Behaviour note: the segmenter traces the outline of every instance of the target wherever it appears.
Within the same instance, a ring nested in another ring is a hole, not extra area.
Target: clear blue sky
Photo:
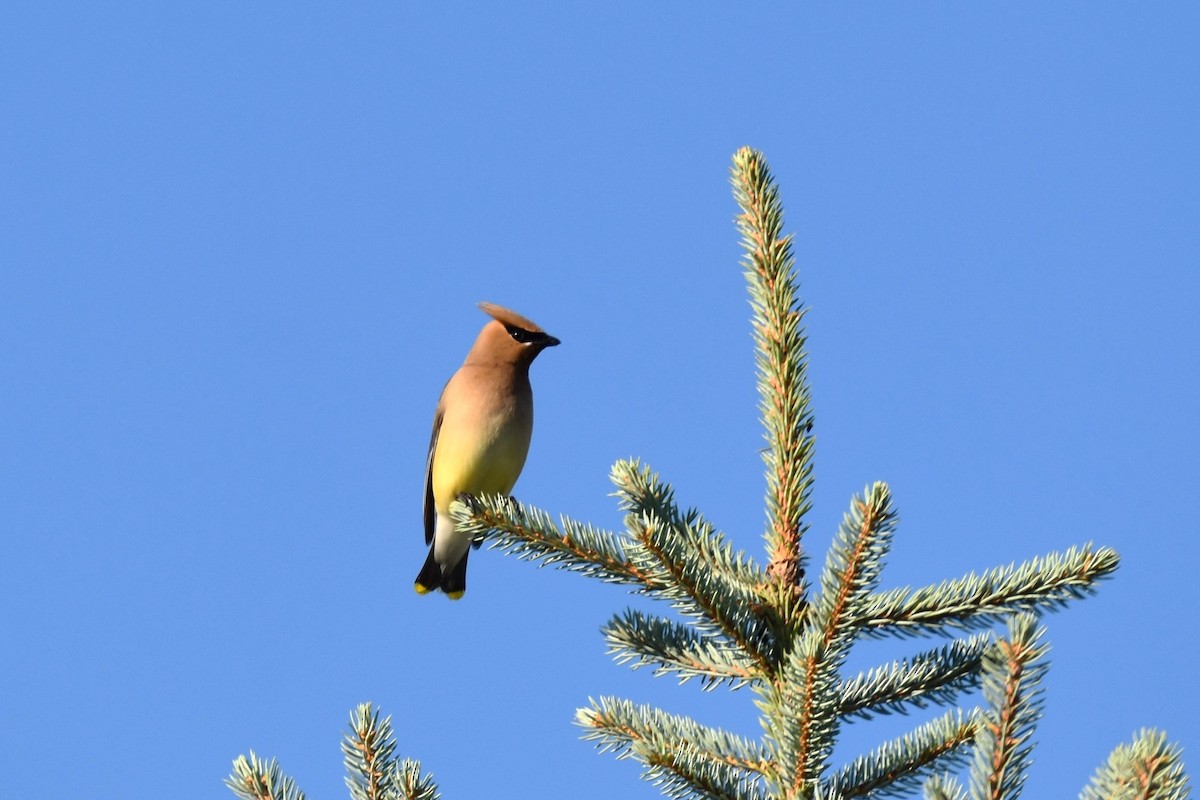
[[[484,321],[477,300],[509,304],[564,340],[533,367],[538,419],[520,499],[613,529],[621,524],[606,477],[613,460],[640,455],[745,549],[760,556],[763,509],[751,342],[727,173],[730,155],[745,143],[765,151],[782,188],[807,300],[819,452],[810,548],[818,564],[852,493],[877,478],[891,482],[902,521],[884,586],[919,585],[1093,540],[1119,549],[1124,565],[1097,597],[1048,618],[1053,660],[1031,794],[1072,797],[1110,750],[1144,724],[1164,727],[1200,768],[1195,678],[1197,481],[1200,260],[1200,6],[1189,3],[827,5],[659,4],[276,4],[6,4],[0,12],[0,602],[0,797],[220,798],[232,758],[251,749],[277,757],[313,799],[346,797],[338,741],[354,704],[371,699],[394,716],[402,750],[434,772],[447,798],[656,796],[632,764],[594,753],[570,721],[589,696],[620,695],[758,736],[750,692],[707,694],[610,663],[597,628],[630,601],[621,590],[486,552],[474,557],[466,600],[415,596],[410,584],[422,560],[421,482],[433,402]],[[852,726],[839,756],[848,757],[918,723],[921,717]],[[873,645],[854,662],[863,667],[928,645]]]

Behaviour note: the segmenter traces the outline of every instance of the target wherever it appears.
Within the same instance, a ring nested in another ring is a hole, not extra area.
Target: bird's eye
[[[507,329],[513,339],[519,343],[526,343],[530,341],[531,335],[529,332],[514,326],[509,326]]]

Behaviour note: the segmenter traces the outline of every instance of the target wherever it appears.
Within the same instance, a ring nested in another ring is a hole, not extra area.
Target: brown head
[[[510,310],[491,303],[481,302],[478,307],[493,318],[482,329],[466,359],[465,364],[512,364],[527,367],[543,349],[560,344],[560,340],[550,335],[530,320]]]

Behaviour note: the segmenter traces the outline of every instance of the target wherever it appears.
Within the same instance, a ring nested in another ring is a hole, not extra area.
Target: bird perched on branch
[[[533,422],[533,399],[528,374],[530,365],[541,350],[561,343],[527,318],[505,308],[485,302],[478,306],[493,319],[485,324],[462,365],[443,388],[435,413],[426,469],[424,504],[425,541],[430,547],[428,556],[415,581],[416,592],[424,594],[438,588],[454,600],[465,593],[467,559],[471,542],[469,534],[457,531],[448,508],[460,494],[509,494],[523,468],[529,448]]]

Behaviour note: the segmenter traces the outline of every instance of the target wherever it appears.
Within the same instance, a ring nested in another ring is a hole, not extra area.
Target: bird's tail
[[[442,572],[441,567],[435,558],[434,550],[431,546],[426,560],[415,580],[414,588],[417,593],[424,594],[439,588],[442,582]]]
[[[414,589],[420,594],[426,594],[439,588],[452,599],[460,599],[465,592],[466,582],[467,552],[454,567],[444,572],[441,566],[436,559],[433,546],[431,546],[427,558],[414,583]]]
[[[466,586],[466,570],[468,557],[470,550],[465,550],[461,559],[454,567],[444,573],[441,580],[441,590],[449,597],[456,600],[461,598],[465,592]]]

